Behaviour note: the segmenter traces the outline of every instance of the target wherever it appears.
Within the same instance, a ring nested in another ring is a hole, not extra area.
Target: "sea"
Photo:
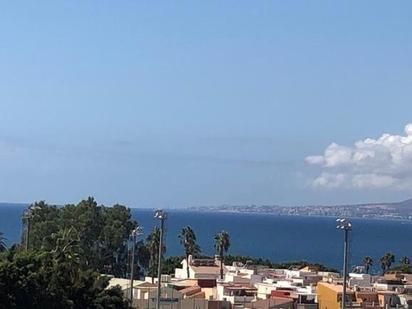
[[[336,218],[324,217],[285,216],[259,214],[201,212],[177,210],[167,210],[166,230],[165,234],[167,255],[183,255],[183,251],[178,238],[178,234],[183,227],[190,226],[195,232],[200,246],[204,255],[214,255],[214,235],[223,230],[229,233],[231,242],[229,254],[266,258],[275,262],[304,261],[324,264],[341,270],[343,257],[343,231],[336,229]],[[351,219],[353,229],[350,234],[350,242],[349,265],[354,266],[361,265],[364,256],[371,256],[376,262],[374,267],[375,271],[379,270],[379,258],[387,252],[392,252],[398,260],[403,256],[412,257],[412,221],[379,220],[369,219]],[[0,207],[0,232],[4,233],[8,245],[20,241],[22,229],[21,220],[22,212],[27,205],[3,204]],[[159,222],[153,216],[155,211],[146,209],[132,209],[133,218],[143,227],[145,234],[141,237],[146,237]]]

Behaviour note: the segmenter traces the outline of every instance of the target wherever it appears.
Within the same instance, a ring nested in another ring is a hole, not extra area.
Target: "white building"
[[[372,276],[368,274],[349,273],[349,277],[348,284],[350,287],[357,287],[355,286],[362,287],[366,287],[371,285],[372,281]]]
[[[190,255],[188,261],[185,259],[181,262],[182,268],[175,268],[175,279],[194,279],[215,280],[220,278],[220,261],[217,259],[194,259]],[[187,272],[187,265],[189,265],[189,278]],[[223,270],[225,274],[226,268],[223,264]]]
[[[217,292],[216,296],[217,300],[224,300],[228,301],[234,305],[235,307],[244,305],[245,304],[256,300],[257,290],[255,287],[247,285],[236,284],[230,283],[218,283],[216,290]]]

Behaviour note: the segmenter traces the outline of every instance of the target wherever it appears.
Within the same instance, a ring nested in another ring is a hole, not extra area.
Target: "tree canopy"
[[[59,207],[41,202],[33,204],[33,210],[30,216],[30,226],[29,241],[29,248],[35,250],[52,248],[56,246],[56,235],[70,229],[71,236],[78,238],[78,245],[81,250],[81,263],[87,265],[92,269],[98,272],[112,274],[118,277],[124,277],[127,272],[127,245],[126,241],[131,231],[137,226],[137,222],[132,219],[130,210],[124,206],[115,204],[113,207],[106,207],[102,205],[98,205],[94,199],[90,197],[76,205],[70,204],[63,207]],[[23,223],[27,226],[27,218]]]
[[[382,271],[382,275],[383,274],[390,269],[392,265],[395,261],[395,256],[391,253],[389,252],[385,254],[385,255],[380,258],[380,262]]]
[[[221,263],[220,264],[220,278],[223,279],[223,269],[224,257],[224,253],[227,252],[230,246],[230,239],[229,234],[225,231],[223,231],[217,234],[216,234],[214,239],[215,241],[215,247],[216,251],[220,258]]]
[[[7,250],[7,247],[5,242],[6,240],[4,236],[2,235],[4,235],[1,231],[0,234],[0,252],[3,252]]]
[[[195,233],[191,227],[189,226],[185,226],[187,227],[182,228],[181,233],[178,235],[180,242],[184,249],[187,262],[187,275],[188,279],[190,277],[189,268],[189,255],[191,255],[195,257],[200,254],[201,251],[200,247],[197,243],[197,241]]]
[[[122,292],[117,288],[106,289],[109,279],[90,269],[81,264],[81,249],[79,245],[80,237],[72,235],[73,230],[66,229],[54,235],[55,247],[50,250],[45,249],[24,251],[20,249],[13,249],[1,255],[0,260],[0,308],[57,308],[61,309],[82,308],[98,309],[109,308],[119,309],[128,308],[128,304],[123,299]]]
[[[370,256],[365,256],[363,260],[363,264],[365,268],[365,271],[368,275],[371,265],[372,267],[374,262],[373,260]]]

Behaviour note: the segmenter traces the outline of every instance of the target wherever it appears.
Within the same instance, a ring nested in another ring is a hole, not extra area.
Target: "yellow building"
[[[317,286],[317,298],[319,309],[340,309],[341,307],[342,294],[343,290],[343,286],[341,285],[332,284],[323,282],[319,282]],[[355,302],[356,300],[354,292],[348,289],[347,292],[347,303]]]

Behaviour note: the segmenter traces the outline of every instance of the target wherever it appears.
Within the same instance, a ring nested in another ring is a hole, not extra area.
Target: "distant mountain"
[[[274,205],[260,205],[262,206],[252,205],[236,206],[228,205],[216,206],[194,207],[189,208],[189,210],[200,211],[226,212],[245,213],[260,213],[278,215],[318,216],[342,217],[363,218],[389,219],[412,220],[412,199],[411,199],[400,202],[390,203],[371,203],[365,204],[339,205],[327,206],[323,205],[295,206],[289,207]]]
[[[409,199],[404,201],[396,203],[387,204],[387,206],[391,208],[400,213],[407,215],[411,215],[412,213],[412,199]]]

